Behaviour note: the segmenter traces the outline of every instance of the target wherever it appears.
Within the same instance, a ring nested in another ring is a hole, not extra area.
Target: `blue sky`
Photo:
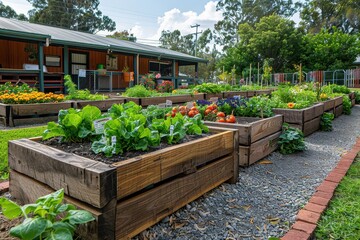
[[[196,30],[189,27],[197,23],[200,24],[199,30],[203,30],[209,28],[213,29],[213,25],[222,18],[221,13],[215,11],[216,1],[202,0],[126,0],[100,0],[100,5],[99,7],[103,14],[108,16],[114,20],[118,31],[127,30],[133,33],[137,37],[139,42],[150,44],[156,44],[160,36],[162,30],[174,30],[179,29],[183,35],[191,33]],[[2,0],[3,4],[11,6],[18,13],[26,13],[33,7],[25,0]],[[105,35],[107,32],[100,32],[99,35]]]
[[[99,8],[104,14],[108,16],[116,22],[117,31],[127,30],[132,33],[137,37],[139,43],[143,43],[151,45],[158,45],[158,41],[162,30],[168,30],[173,31],[177,29],[184,35],[194,33],[195,29],[190,27],[191,25],[200,24],[199,31],[209,28],[212,30],[216,22],[222,19],[222,13],[216,11],[216,5],[217,1],[213,0],[124,0],[100,0],[100,4]],[[33,7],[25,0],[1,0],[3,4],[11,6],[16,12],[26,14]],[[297,14],[292,18],[295,22],[299,22],[299,15]],[[100,32],[97,34],[104,35],[109,34],[106,32]]]

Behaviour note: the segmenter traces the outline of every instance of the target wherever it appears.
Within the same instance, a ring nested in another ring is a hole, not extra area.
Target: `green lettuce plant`
[[[3,215],[9,219],[14,219],[20,217],[24,217],[24,222],[10,229],[10,235],[21,239],[28,240],[39,239],[37,240],[50,239],[72,240],[77,226],[95,220],[91,213],[84,210],[76,210],[75,206],[68,204],[62,204],[64,196],[64,189],[59,190],[46,196],[41,197],[33,204],[29,204],[22,206],[20,206],[16,203],[6,198],[0,198],[0,204]]]
[[[306,148],[304,140],[304,136],[302,132],[299,129],[291,127],[286,123],[284,123],[282,129],[282,133],[279,138],[278,144],[280,153],[285,154],[290,154],[295,152],[304,151]]]
[[[333,130],[332,123],[332,122],[334,118],[334,114],[332,113],[325,113],[327,112],[323,113],[322,118],[321,116],[320,129],[323,131],[331,131]]]

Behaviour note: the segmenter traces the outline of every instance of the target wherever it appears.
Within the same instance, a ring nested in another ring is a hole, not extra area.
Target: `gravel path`
[[[360,132],[360,124],[356,122],[360,117],[360,106],[355,106],[352,110],[352,116],[341,116],[333,121],[334,132],[317,132],[306,138],[307,151],[301,153],[284,156],[276,152],[267,158],[273,164],[255,164],[248,168],[240,168],[240,176],[238,184],[224,184],[188,205],[137,236],[136,239],[242,239],[267,239],[271,236],[281,237],[288,231],[290,226],[294,223],[296,214],[306,203],[317,187],[340,159],[340,155],[351,148]]]

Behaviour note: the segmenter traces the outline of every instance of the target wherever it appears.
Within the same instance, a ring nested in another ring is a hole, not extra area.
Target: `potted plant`
[[[125,82],[129,82],[134,80],[133,78],[134,72],[130,72],[129,69],[130,68],[126,65],[125,65],[122,71],[124,80]]]

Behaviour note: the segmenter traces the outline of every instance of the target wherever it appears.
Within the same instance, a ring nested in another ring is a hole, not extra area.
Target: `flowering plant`
[[[140,84],[144,86],[145,88],[149,90],[153,90],[155,88],[154,75],[150,73],[147,74],[141,77]]]
[[[161,78],[161,74],[159,73],[158,72],[155,76],[156,80],[157,79]]]
[[[157,89],[158,91],[163,93],[165,92],[169,93],[173,91],[174,89],[174,83],[173,85],[172,81],[163,81],[162,83],[158,85]]]
[[[12,94],[7,93],[0,95],[0,102],[4,103],[5,104],[26,104],[35,103],[60,102],[64,100],[64,95],[62,94],[58,94],[48,93],[46,94],[42,92],[32,92],[28,93],[10,93]]]

